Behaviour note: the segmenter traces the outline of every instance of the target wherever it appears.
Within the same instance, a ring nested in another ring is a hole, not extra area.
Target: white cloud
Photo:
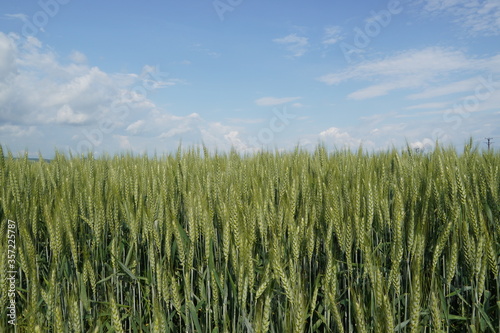
[[[144,126],[145,122],[144,120],[139,120],[129,125],[126,129],[129,133],[133,134],[137,134],[141,131]]]
[[[443,85],[430,88],[418,93],[407,96],[411,99],[423,99],[437,97],[442,96],[469,91],[473,89],[478,83],[478,77],[474,78],[471,78]]]
[[[228,150],[232,147],[238,148],[243,150],[247,149],[246,143],[245,145],[242,138],[241,140],[239,131],[233,127],[227,126],[219,122],[211,122],[202,125],[204,126],[199,126],[198,130],[201,140],[206,144],[211,147],[216,147],[222,149]]]
[[[265,121],[265,119],[261,118],[254,118],[256,119],[248,118],[228,118],[230,119],[226,119],[231,123],[250,124],[256,124],[261,123]]]
[[[165,139],[191,131],[191,128],[173,128],[169,130],[169,131],[161,133],[158,137],[160,139]]]
[[[101,107],[107,105],[109,106],[111,101],[120,99],[120,83],[116,81],[109,75],[96,68],[90,68],[84,65],[72,64],[65,66],[59,63],[54,53],[43,48],[40,42],[35,38],[27,38],[17,48],[11,41],[9,50],[0,51],[5,59],[5,53],[15,54],[15,61],[9,64],[9,70],[11,74],[8,84],[0,84],[0,117],[5,121],[12,121],[29,124],[34,123],[61,123],[78,125],[83,123]],[[0,40],[11,39],[0,32]],[[78,114],[72,110],[79,110]]]
[[[152,150],[157,148],[162,150],[175,149],[180,140],[185,144],[192,146],[203,143],[212,148],[228,149],[232,146],[237,147],[243,147],[243,141],[237,127],[229,126],[223,124],[219,122],[211,122],[207,121],[197,113],[192,113],[185,116],[179,116],[173,115],[159,109],[155,109],[144,115],[141,119],[130,124],[127,128],[127,132],[135,135],[127,138],[136,151]]]
[[[467,30],[472,35],[500,35],[500,2],[496,0],[476,0],[472,1],[468,0],[425,0],[424,10],[432,14],[441,14],[445,13],[453,17],[455,22]]]
[[[159,66],[153,66],[147,65],[144,66],[140,75],[138,78],[142,81],[144,88],[153,90],[186,83],[184,80],[175,78],[169,78],[170,74],[166,72],[161,71]]]
[[[412,149],[416,149],[423,150],[433,149],[435,145],[435,141],[433,139],[429,138],[424,138],[420,141],[418,141],[410,142],[410,146]]]
[[[331,127],[324,131],[320,132],[319,136],[324,137],[343,138],[350,138],[350,135],[346,132],[342,132],[339,128],[333,127]]]
[[[319,133],[319,138],[324,141],[338,147],[345,147],[356,148],[362,143],[361,139],[353,137],[347,132],[335,127],[331,127],[326,130]]]
[[[133,150],[133,147],[129,140],[129,137],[122,135],[115,135],[113,136],[117,141],[118,139],[119,147],[120,149],[125,150]]]
[[[12,40],[2,33],[0,33],[0,82],[6,79],[9,75],[14,73],[16,71],[15,58],[15,46]]]
[[[52,124],[66,126],[97,124],[103,118],[109,118],[116,106],[127,105],[131,112],[153,110],[156,106],[147,98],[147,94],[159,88],[178,84],[181,80],[169,77],[152,66],[145,66],[141,74],[114,74],[106,73],[96,67],[91,67],[86,64],[86,56],[76,50],[69,55],[70,63],[63,65],[56,54],[34,37],[23,39],[15,34],[6,35],[0,32],[0,121],[28,125]]]
[[[70,60],[76,63],[81,64],[86,63],[87,61],[87,57],[82,53],[78,51],[73,51],[70,56]]]
[[[152,135],[158,137],[158,139],[169,139],[175,137],[180,139],[183,138],[182,134],[188,133],[187,138],[193,138],[199,126],[203,126],[204,122],[196,112],[186,116],[175,116],[162,111],[152,111],[141,127]]]
[[[26,22],[28,19],[28,15],[21,13],[17,13],[15,14],[7,14],[3,15],[7,18],[14,19],[22,20],[20,21]]]
[[[199,43],[196,43],[191,46],[196,50],[196,51],[202,53],[211,57],[212,58],[219,58],[221,55],[221,53],[213,51],[213,50],[204,47],[203,44]]]
[[[448,9],[454,6],[461,4],[465,3],[464,2],[463,0],[425,0],[425,4],[424,9],[428,11],[435,11]]]
[[[356,91],[348,95],[348,98],[358,100],[371,98],[386,95],[391,91],[400,87],[401,87],[396,81],[391,83],[386,83],[370,86],[366,88]]]
[[[382,60],[367,61],[355,66],[351,67],[344,71],[339,73],[333,73],[322,76],[318,80],[330,85],[335,84],[352,79],[365,79],[377,76],[398,77],[410,75],[419,79],[423,77],[433,77],[439,73],[462,69],[470,65],[470,60],[468,60],[462,52],[438,47],[431,47],[420,50],[408,50]]]
[[[415,89],[425,87],[435,83],[454,74],[466,74],[474,70],[494,72],[500,71],[498,65],[499,61],[498,56],[482,59],[471,58],[461,51],[439,47],[430,47],[420,50],[408,50],[381,60],[366,61],[340,72],[328,74],[318,78],[319,81],[329,85],[339,84],[350,80],[377,81],[377,83],[350,93],[348,97],[354,99],[366,99],[386,95],[397,89]],[[435,88],[411,95],[411,98],[423,98],[427,96],[447,94],[450,88],[461,90],[471,81],[466,80],[460,83],[455,83],[453,87],[447,87],[441,91]]]
[[[42,149],[50,155],[56,143],[60,149],[71,149],[79,153],[91,149],[98,153],[104,151],[115,151],[122,148],[138,151],[175,148],[178,140],[183,139],[190,145],[208,138],[222,147],[229,144],[229,140],[235,140],[234,136],[228,134],[238,129],[228,126],[216,126],[205,120],[197,113],[181,116],[168,113],[160,109],[147,96],[156,89],[175,85],[185,82],[160,71],[158,67],[145,65],[140,74],[131,73],[121,74],[106,73],[97,67],[90,67],[84,54],[76,51],[68,55],[69,64],[61,62],[57,54],[34,37],[24,39],[15,34],[6,35],[0,32],[0,123],[0,140],[11,147],[22,149],[26,147],[36,150]],[[39,136],[47,143],[45,147],[40,142]],[[24,141],[16,141],[20,136]]]
[[[304,55],[307,49],[309,43],[307,37],[301,37],[296,34],[291,34],[281,38],[272,39],[275,43],[287,45],[287,50],[291,52],[294,57],[300,57]]]
[[[409,110],[420,109],[441,109],[445,108],[450,105],[449,104],[448,102],[429,102],[431,103],[426,103],[415,105],[413,105],[411,106],[405,108]]]
[[[81,125],[87,122],[89,117],[87,115],[79,113],[75,113],[71,107],[69,105],[65,104],[57,111],[57,114],[55,118],[55,122],[59,124],[80,125]]]
[[[270,97],[265,97],[255,100],[255,103],[259,106],[271,106],[283,104],[291,102],[299,99],[302,97],[286,97],[282,98]]]
[[[227,134],[223,136],[231,145],[233,147],[240,151],[245,151],[249,149],[249,147],[244,143],[240,137],[240,133],[237,131],[232,131]]]
[[[15,137],[17,138],[34,136],[32,135],[36,134],[40,134],[37,129],[36,126],[20,126],[8,124],[5,124],[0,126],[0,134],[1,132],[0,138],[4,139],[8,139],[10,137]]]
[[[326,46],[335,44],[344,38],[343,37],[341,33],[341,31],[342,31],[340,26],[331,26],[325,28],[324,36],[321,44],[328,45]]]
[[[411,121],[401,121],[407,115],[395,114],[377,114],[370,117],[363,118],[361,123],[357,126],[353,132],[349,131],[352,137],[363,137],[365,133],[369,133],[369,138],[375,142],[377,147],[403,147],[407,142],[414,148],[418,147],[426,149],[434,146],[436,138],[443,144],[452,144],[460,148],[466,140],[471,136],[475,139],[481,139],[486,136],[494,136],[498,135],[498,125],[499,121],[498,116],[488,112],[468,112],[465,110],[453,110],[449,109],[444,112],[442,110],[434,112],[423,112],[418,115],[412,115]]]

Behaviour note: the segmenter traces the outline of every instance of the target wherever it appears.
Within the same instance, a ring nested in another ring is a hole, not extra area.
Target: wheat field
[[[432,152],[418,153],[410,149],[373,153],[343,150],[329,151],[322,145],[312,152],[298,148],[288,152],[261,152],[250,155],[210,152],[205,148],[179,149],[177,153],[154,157],[143,155],[68,156],[58,152],[52,161],[30,161],[27,156],[15,158],[4,146],[0,152],[1,287],[0,332],[377,332],[500,332],[500,152],[482,152],[468,143],[462,152],[438,146]],[[8,324],[7,239],[7,220],[16,221],[16,327]]]

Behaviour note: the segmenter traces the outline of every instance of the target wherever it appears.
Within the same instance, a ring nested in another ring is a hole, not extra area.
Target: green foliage
[[[393,150],[374,154],[344,151],[327,152],[321,145],[315,151],[265,152],[242,156],[235,152],[210,154],[191,149],[160,157],[123,155],[95,158],[91,154],[75,158],[58,153],[53,161],[29,161],[27,156],[17,159],[0,151],[0,235],[7,235],[7,219],[17,221],[17,301],[18,327],[22,332],[71,330],[89,332],[388,332],[500,332],[500,154],[466,148],[463,154],[439,147],[427,154]],[[2,275],[0,332],[7,330],[7,284]],[[7,239],[1,236],[2,272],[6,272]]]

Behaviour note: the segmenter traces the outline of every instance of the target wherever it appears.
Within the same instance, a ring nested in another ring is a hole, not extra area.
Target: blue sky
[[[226,150],[232,147],[245,153],[268,148],[290,149],[298,145],[311,149],[321,141],[332,147],[364,147],[371,151],[403,146],[407,142],[414,147],[432,148],[436,139],[461,147],[471,136],[479,145],[487,137],[500,137],[500,2],[491,0],[353,1],[263,1],[255,0],[117,1],[42,0],[38,1],[3,1],[0,5],[0,143],[15,153],[28,150],[31,155],[53,156],[55,149],[79,153],[87,151],[115,153],[125,151],[159,153],[175,150],[181,140],[183,146],[205,145],[211,149]]]

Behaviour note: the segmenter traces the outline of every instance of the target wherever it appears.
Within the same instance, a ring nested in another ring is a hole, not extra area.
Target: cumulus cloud
[[[129,133],[134,134],[138,134],[143,129],[145,122],[144,120],[139,120],[129,125],[126,129]]]
[[[65,104],[57,111],[57,116],[56,114],[55,122],[60,124],[79,125],[81,125],[87,122],[89,117],[87,115],[79,113],[75,113],[71,107],[69,105]]]
[[[87,62],[87,57],[82,53],[78,51],[73,51],[70,56],[70,60],[74,62],[75,63],[82,64]]]
[[[28,137],[32,136],[36,134],[40,134],[37,130],[35,126],[19,126],[10,124],[0,125],[0,133],[2,133],[1,137],[5,138],[12,137],[20,138],[24,137]]]
[[[134,148],[133,146],[130,142],[128,137],[124,135],[113,135],[114,139],[115,139],[118,141],[119,147],[120,149],[125,150],[132,150],[133,152]]]
[[[175,127],[177,128],[172,128],[165,132],[161,133],[158,137],[160,139],[166,139],[170,138],[174,136],[177,136],[184,133],[189,132],[194,129],[187,127]]]
[[[424,138],[420,141],[409,142],[411,143],[409,144],[412,149],[417,149],[423,151],[430,149],[433,149],[435,145],[435,141],[433,139],[429,138]]]
[[[452,144],[457,147],[461,147],[466,139],[473,137],[476,141],[488,136],[494,136],[498,134],[499,115],[491,112],[474,112],[480,110],[450,109],[444,110],[437,107],[442,105],[434,105],[427,103],[417,106],[422,109],[431,109],[436,107],[437,111],[411,113],[399,112],[392,112],[384,114],[378,114],[361,118],[360,124],[348,132],[353,138],[366,138],[374,142],[376,146],[388,148],[395,147],[399,148],[404,147],[407,143],[414,148],[421,148],[425,150],[434,146],[437,139],[442,144]],[[347,130],[341,129],[342,132]]]
[[[322,141],[327,142],[334,145],[338,147],[346,147],[355,148],[359,146],[362,142],[362,140],[358,138],[351,136],[348,132],[336,127],[331,127],[326,130],[319,133],[319,137]]]
[[[169,150],[175,149],[179,142],[192,146],[199,145],[203,143],[210,147],[225,150],[233,147],[244,150],[247,147],[239,132],[240,127],[225,125],[219,122],[212,122],[205,120],[199,113],[193,113],[183,116],[172,115],[161,109],[154,109],[145,115],[139,120],[132,123],[126,128],[128,141],[134,149],[140,151],[156,149]]]
[[[40,137],[54,144],[46,149],[53,149],[56,144],[61,149],[70,149],[78,153],[92,150],[96,152],[123,149],[138,151],[158,149],[162,151],[174,148],[180,140],[190,145],[203,142],[210,142],[219,147],[226,148],[232,145],[241,145],[237,127],[207,121],[196,113],[181,116],[172,114],[158,107],[148,96],[154,90],[182,84],[183,80],[172,77],[155,66],[145,65],[140,73],[108,73],[95,66],[90,66],[85,55],[77,50],[68,55],[69,63],[62,62],[57,54],[34,37],[22,38],[15,34],[6,35],[0,32],[0,141],[11,147],[23,148],[33,146],[39,148]],[[14,139],[23,138],[24,147]]]
[[[448,113],[436,112],[428,112],[417,115],[411,115],[411,121],[407,121],[406,114],[398,112],[392,112],[384,114],[377,114],[367,117],[360,118],[360,123],[353,127],[331,127],[318,133],[317,138],[330,147],[355,149],[361,146],[365,149],[385,150],[395,148],[405,148],[407,144],[412,148],[419,148],[425,151],[434,147],[437,139],[441,144],[452,144],[458,147],[462,146],[464,138],[472,137],[481,140],[486,136],[494,137],[498,131],[498,126],[500,113],[474,113],[474,116],[466,112],[455,113],[450,110]],[[309,137],[309,142],[313,144],[317,140],[313,137]],[[421,104],[421,109],[430,108],[433,106]]]
[[[98,121],[97,112],[110,107],[112,102],[116,102],[123,99],[123,86],[117,78],[100,70],[96,67],[91,67],[81,64],[72,63],[68,65],[62,65],[55,54],[44,47],[40,41],[33,37],[22,40],[16,35],[8,36],[0,32],[0,64],[2,73],[9,72],[10,76],[4,76],[0,91],[0,121],[5,122],[19,123],[28,125],[47,124],[81,125],[91,120]]]
[[[224,138],[231,144],[231,146],[240,151],[245,151],[249,148],[247,144],[243,142],[243,141],[240,137],[240,133],[237,131],[232,131],[225,135],[224,134]]]
[[[100,119],[109,115],[115,106],[125,104],[133,111],[150,110],[156,107],[148,98],[148,94],[157,89],[176,85],[182,81],[162,72],[157,67],[145,65],[141,74],[121,74],[107,73],[96,67],[88,66],[85,54],[74,50],[69,56],[70,64],[63,64],[55,53],[34,37],[24,39],[14,34],[7,35],[0,32],[0,121],[30,125],[41,124],[53,124],[76,125],[98,123]]]
[[[13,42],[9,37],[4,34],[0,32],[0,82],[8,78],[8,76],[12,74],[16,71],[15,56],[15,46]]]

